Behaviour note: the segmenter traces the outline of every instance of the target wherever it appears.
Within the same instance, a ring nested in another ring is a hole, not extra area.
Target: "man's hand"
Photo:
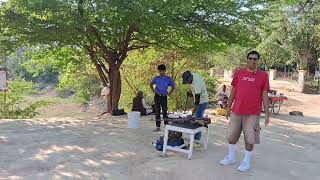
[[[227,110],[226,118],[229,119],[231,111],[230,107],[229,109],[228,107]]]
[[[196,111],[196,107],[193,107],[192,110],[192,114],[194,117],[194,115]]]
[[[265,126],[268,126],[270,122],[269,116],[267,114],[265,117]]]

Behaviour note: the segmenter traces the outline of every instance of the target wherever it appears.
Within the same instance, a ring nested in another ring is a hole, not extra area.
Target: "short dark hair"
[[[138,92],[137,90],[137,96],[139,97],[143,97],[143,92],[139,90]]]
[[[247,59],[249,56],[249,55],[254,54],[258,56],[258,59],[260,59],[260,54],[256,51],[252,50],[254,51],[250,51],[247,55]]]
[[[160,64],[162,65],[159,65],[157,69],[161,71],[162,71],[166,70],[166,66],[164,64]]]

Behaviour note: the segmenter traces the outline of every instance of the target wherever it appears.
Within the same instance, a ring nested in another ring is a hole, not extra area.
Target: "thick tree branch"
[[[98,58],[97,58],[93,47],[91,46],[84,45],[84,47],[87,51],[93,64],[94,64],[97,70],[101,81],[104,86],[107,86],[107,84],[109,81],[102,69],[99,63],[98,62]]]
[[[114,57],[114,53],[115,51],[113,49],[109,48],[106,46],[105,45],[100,34],[96,28],[92,25],[91,24],[90,28],[89,28],[92,33],[93,31],[93,33],[97,39],[98,42],[95,44],[108,56],[109,62],[110,60],[112,64],[116,62],[112,62],[114,60],[113,55]]]
[[[105,73],[106,74],[110,75],[109,74],[109,71],[105,66],[103,62],[97,57],[97,59],[99,63],[100,66]],[[106,82],[109,83],[109,81]]]
[[[124,39],[122,41],[121,47],[119,47],[121,56],[120,56],[119,60],[119,64],[121,64],[127,56],[127,52],[129,51],[128,47],[129,47],[130,40],[132,36],[132,35],[136,29],[136,24],[131,24],[128,29],[126,33],[126,35]]]
[[[130,51],[138,49],[148,48],[150,46],[148,45],[133,45],[128,47],[128,51]]]

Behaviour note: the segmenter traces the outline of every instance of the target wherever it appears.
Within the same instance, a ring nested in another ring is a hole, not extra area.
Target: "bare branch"
[[[150,46],[146,45],[142,45],[138,46],[133,45],[128,47],[128,51],[130,51],[138,49],[148,48]]]
[[[109,75],[109,70],[107,70],[107,69],[102,61],[97,57],[96,56],[97,62],[98,60],[100,67],[101,65],[102,70],[106,72],[105,73]]]
[[[136,29],[136,24],[134,23],[130,25],[126,33],[126,35],[122,42],[121,47],[119,47],[121,56],[120,55],[119,61],[120,61],[119,63],[120,65],[127,56],[128,49],[130,41],[131,38],[133,33]]]
[[[84,48],[88,50],[87,51],[93,64],[95,65],[96,69],[98,72],[100,79],[104,86],[107,86],[107,84],[109,81],[102,69],[101,65],[98,62],[98,58],[96,56],[95,52],[93,48],[93,46],[90,46],[84,45]]]

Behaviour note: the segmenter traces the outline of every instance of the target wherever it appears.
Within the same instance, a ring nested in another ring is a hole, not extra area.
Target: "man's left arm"
[[[170,81],[169,86],[171,86],[171,89],[169,93],[167,94],[170,96],[171,96],[175,89],[175,85],[174,81],[170,78]]]
[[[265,124],[267,127],[270,121],[269,118],[270,117],[269,106],[269,100],[268,93],[270,89],[269,80],[269,78],[267,74],[266,73],[265,82],[263,88],[262,96],[263,100],[264,109],[265,113]]]
[[[270,121],[269,118],[270,114],[269,109],[269,102],[268,91],[266,90],[264,90],[262,95],[263,97],[263,101],[265,116],[265,124],[267,127]]]

